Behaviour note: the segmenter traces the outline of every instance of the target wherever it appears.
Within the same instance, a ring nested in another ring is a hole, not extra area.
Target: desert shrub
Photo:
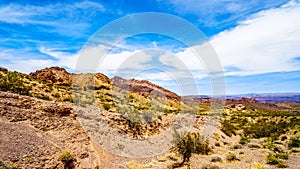
[[[0,169],[14,169],[15,168],[13,164],[9,162],[5,162],[0,159]]]
[[[73,162],[74,158],[73,154],[69,151],[67,150],[64,151],[60,154],[59,159],[64,165],[67,165]]]
[[[207,164],[203,166],[202,165],[202,169],[222,169],[220,167],[214,164]]]
[[[241,134],[241,137],[239,143],[243,145],[250,142],[250,140],[243,134]]]
[[[45,92],[49,93],[49,92],[53,91],[52,90],[48,88],[44,90],[46,91]]]
[[[222,158],[218,156],[214,156],[211,158],[211,162],[221,162],[222,160]]]
[[[295,137],[291,138],[292,139],[288,142],[288,146],[291,147],[300,147],[300,141],[299,137]]]
[[[61,96],[60,93],[59,94],[58,92],[51,95],[54,97],[59,98]]]
[[[250,126],[244,129],[245,134],[253,137],[254,138],[258,138],[269,137],[278,138],[280,135],[285,133],[288,127],[288,124],[285,122],[276,123],[274,122],[261,122],[259,123],[251,123]]]
[[[281,159],[288,159],[289,157],[289,153],[287,152],[282,151],[278,153],[277,152],[276,156]]]
[[[276,146],[274,143],[274,138],[267,138],[266,141],[266,148],[271,149],[269,150],[273,150]]]
[[[279,164],[279,163],[281,160],[277,157],[276,156],[276,155],[269,153],[267,156],[267,164],[274,165]]]
[[[173,161],[178,161],[179,158],[177,157],[176,153],[170,153],[166,155],[169,157],[168,158]]]
[[[185,133],[181,133],[175,132],[174,141],[175,145],[175,149],[183,156],[183,163],[186,162],[188,162],[192,154],[192,153],[201,154],[208,154],[211,150],[209,146],[209,140],[202,136],[200,136],[200,133],[191,133],[193,132]]]
[[[225,120],[220,123],[222,124],[221,131],[222,131],[227,135],[229,136],[236,135],[236,127],[232,124],[229,122],[231,121]]]
[[[5,67],[0,67],[0,71],[6,73],[8,72],[8,69],[4,68]]]
[[[294,149],[291,149],[291,152],[294,153],[299,153],[300,151],[300,150],[296,149],[292,148]]]
[[[283,161],[279,161],[279,163],[277,165],[278,168],[288,168],[289,167],[288,164],[287,164]]]
[[[128,169],[144,169],[144,167],[143,166],[138,164],[133,160],[131,161],[129,161],[126,166]]]
[[[158,158],[158,162],[163,162],[167,161],[167,157],[166,156],[162,156]]]
[[[285,135],[281,137],[281,141],[283,141],[287,139],[287,135],[286,137]]]
[[[110,106],[112,105],[108,103],[104,103],[102,106],[103,108],[104,109],[108,111],[109,110],[113,107]]]
[[[35,96],[35,97],[40,99],[47,100],[51,100],[49,96],[47,95],[41,94],[37,94],[33,96]]]
[[[96,164],[95,169],[100,169],[100,167],[101,166],[97,165]]]
[[[219,133],[213,133],[214,136],[217,141],[221,140],[220,139],[220,137]]]
[[[62,101],[71,102],[72,104],[73,100],[72,96],[68,95],[70,96],[66,96],[62,99],[64,100]]]
[[[238,160],[240,159],[236,156],[236,154],[232,152],[230,152],[226,155],[226,159],[229,161],[233,161]]]
[[[267,167],[265,166],[267,165],[263,164],[257,162],[255,162],[251,165],[251,169],[264,169]]]
[[[17,93],[23,95],[27,95],[31,94],[29,92],[32,88],[31,86],[25,85],[25,83],[21,74],[16,72],[7,72],[7,74],[3,76],[1,74],[0,83],[0,90],[3,91],[8,91],[13,93]]]

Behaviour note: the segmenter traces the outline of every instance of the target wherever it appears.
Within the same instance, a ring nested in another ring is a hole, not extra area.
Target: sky
[[[34,1],[24,0],[0,0],[0,66],[13,70],[28,73],[47,67],[56,66],[63,67],[72,72],[83,71],[79,65],[83,65],[86,71],[95,71],[103,73],[111,77],[118,75],[128,78],[145,79],[183,95],[198,94],[212,94],[216,86],[212,85],[212,77],[220,63],[225,80],[225,94],[268,93],[281,93],[300,92],[300,0],[269,0],[265,1],[255,0],[212,0],[208,1],[200,0],[106,0],[94,1],[90,0],[78,1],[38,0]],[[157,27],[159,31],[139,34],[133,33]],[[136,23],[137,14],[149,12]],[[197,57],[197,50],[201,51],[201,58]],[[155,16],[155,13],[166,14],[159,17]],[[194,82],[197,89],[192,88]],[[197,34],[198,30],[202,34]]]

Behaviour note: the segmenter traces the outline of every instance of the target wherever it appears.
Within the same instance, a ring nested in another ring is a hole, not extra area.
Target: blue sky
[[[258,93],[300,92],[300,0],[270,0],[266,1],[252,0],[248,1],[238,0],[213,0],[209,1],[189,0],[151,0],[135,1],[131,0],[73,1],[44,0],[30,1],[20,0],[10,1],[0,0],[0,66],[27,73],[43,68],[53,66],[61,66],[71,71],[75,70],[77,60],[80,56],[84,45],[100,28],[121,17],[142,12],[158,12],[174,15],[184,19],[202,31],[206,38],[206,42],[212,46],[217,55],[224,70],[227,94]],[[111,77],[115,75],[124,61],[134,57],[134,61],[127,62],[137,67],[125,67],[135,72],[140,65],[139,70],[151,62],[155,65],[160,65],[159,63],[169,64],[176,68],[177,61],[169,57],[162,57],[155,60],[143,50],[152,48],[167,51],[177,58],[191,71],[198,86],[198,93],[192,92],[187,94],[211,94],[211,83],[205,68],[196,60],[189,51],[193,46],[189,46],[173,38],[155,34],[144,34],[130,37],[117,44],[110,52],[99,70]],[[159,67],[155,70],[146,70],[136,74],[136,78],[149,80],[181,94],[182,92],[172,77],[166,72],[160,71]],[[183,79],[186,75],[184,71],[178,71],[178,77]],[[99,53],[99,49],[90,49],[87,53],[92,54]],[[204,44],[194,42],[194,46],[200,46]],[[176,31],[183,28],[174,28],[169,31]],[[101,47],[106,45],[101,43]]]

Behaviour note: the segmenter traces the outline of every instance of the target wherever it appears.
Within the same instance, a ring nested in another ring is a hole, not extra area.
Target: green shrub
[[[289,167],[288,164],[287,164],[283,161],[279,161],[279,163],[277,165],[278,168],[288,168]]]
[[[65,101],[70,102],[71,102],[72,104],[73,100],[72,96],[67,96],[63,97],[63,99],[64,103]]]
[[[102,105],[103,109],[104,109],[108,111],[109,110],[112,108],[111,104],[107,103],[105,103]]]
[[[69,151],[67,150],[64,151],[60,154],[59,159],[64,165],[67,165],[73,162],[74,158],[73,154]]]
[[[220,123],[222,124],[221,131],[222,131],[227,135],[229,136],[236,135],[236,127],[228,121],[226,120],[225,120]]]
[[[251,165],[251,169],[264,169],[267,167],[265,166],[267,165],[263,164],[257,162],[255,162]]]
[[[129,161],[126,166],[128,169],[144,169],[144,166],[141,165],[136,163],[136,161],[132,160],[133,161]]]
[[[47,95],[41,94],[37,94],[33,96],[35,96],[35,97],[40,99],[47,100],[51,100],[49,96]]]
[[[241,134],[241,138],[239,142],[239,143],[244,145],[245,144],[250,142],[250,140],[243,134]]]
[[[299,153],[300,151],[300,150],[296,149],[291,149],[291,152],[294,153]]]
[[[255,123],[251,123],[250,126],[244,129],[245,134],[250,136],[254,138],[258,138],[269,137],[278,138],[280,135],[285,133],[287,128],[288,128],[287,124],[284,122],[277,123],[273,122],[267,122],[261,121],[263,122]]]
[[[269,153],[267,157],[267,164],[274,165],[279,164],[279,163],[281,160],[280,159],[276,157],[276,155]]]
[[[226,159],[229,161],[233,161],[238,160],[240,159],[236,156],[237,155],[232,152],[230,152],[226,155]]]
[[[8,91],[13,93],[17,93],[23,95],[27,95],[31,94],[29,92],[32,88],[31,86],[25,85],[25,83],[23,79],[23,77],[20,73],[14,72],[7,72],[7,74],[3,76],[1,74],[0,81],[0,90],[3,91]]]
[[[289,153],[287,152],[282,151],[278,153],[277,152],[276,156],[281,159],[288,159],[289,157]]]
[[[295,137],[291,138],[292,139],[288,142],[288,146],[291,147],[300,147],[300,141],[299,137]]]
[[[183,163],[188,162],[192,154],[192,153],[201,154],[208,154],[211,150],[209,147],[209,140],[202,136],[200,136],[200,133],[191,133],[193,132],[185,133],[181,133],[175,132],[174,141],[173,141],[175,144],[175,148],[183,157]]]

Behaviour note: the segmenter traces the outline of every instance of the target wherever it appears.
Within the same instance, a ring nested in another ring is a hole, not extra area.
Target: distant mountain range
[[[293,102],[300,103],[300,93],[263,93],[259,94],[255,93],[249,93],[251,94],[246,94],[228,95],[227,94],[226,99],[231,99],[238,100],[242,98],[249,98],[254,99],[260,102]],[[199,98],[209,98],[212,96],[204,95],[198,95]]]

